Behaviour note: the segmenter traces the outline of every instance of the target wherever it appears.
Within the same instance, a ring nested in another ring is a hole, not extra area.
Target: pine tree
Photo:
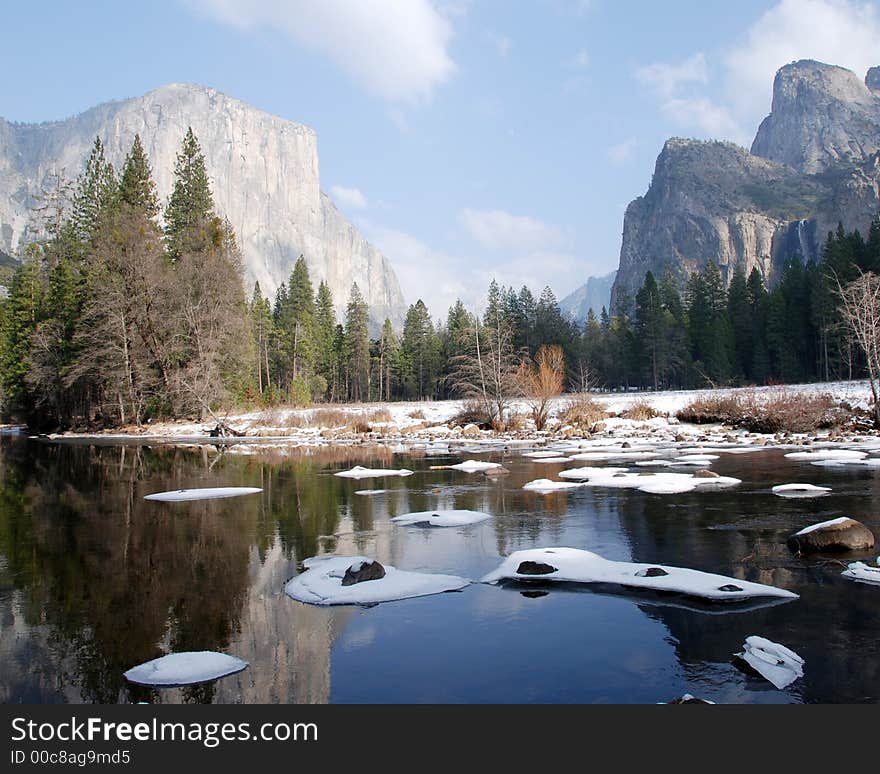
[[[356,283],[353,283],[346,311],[345,334],[345,357],[347,369],[349,399],[356,402],[369,400],[370,346],[368,329],[369,319],[368,307]]]
[[[119,185],[118,194],[120,202],[133,208],[141,210],[150,218],[155,218],[159,210],[158,197],[149,162],[144,151],[140,136],[136,134],[131,149],[126,157]]]
[[[112,165],[106,161],[104,148],[100,138],[96,137],[83,173],[78,179],[73,199],[71,222],[76,239],[83,243],[89,242],[97,229],[101,212],[111,206],[117,193],[118,186]]]
[[[179,260],[184,253],[203,251],[207,246],[206,226],[214,217],[214,206],[204,156],[191,127],[187,131],[176,159],[174,171],[174,187],[164,214],[167,251],[172,260]]]
[[[315,304],[315,318],[316,372],[318,376],[324,380],[324,392],[332,401],[339,396],[339,386],[338,355],[335,350],[336,326],[336,317],[332,294],[328,285],[323,281],[319,284]]]
[[[422,400],[432,393],[436,367],[436,351],[434,330],[427,308],[420,298],[416,304],[410,306],[405,319],[400,353],[403,369],[401,375],[408,398]]]
[[[649,376],[654,390],[658,390],[667,366],[667,346],[666,322],[659,289],[653,274],[649,271],[646,275],[644,283],[636,296],[636,328],[637,342],[640,358]]]
[[[378,346],[378,394],[379,400],[390,401],[392,392],[392,377],[398,355],[399,345],[390,319],[386,318],[381,331]]]
[[[741,380],[751,378],[751,366],[753,358],[753,329],[754,325],[746,277],[741,267],[736,267],[728,291],[728,310],[733,340],[733,373]]]

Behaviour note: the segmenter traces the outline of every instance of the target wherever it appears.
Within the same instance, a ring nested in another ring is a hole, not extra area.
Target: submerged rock
[[[342,586],[349,586],[368,581],[378,580],[385,577],[385,568],[377,561],[359,562],[352,565],[347,569],[342,579]]]
[[[683,696],[670,700],[667,704],[671,705],[694,704],[714,705],[715,702],[695,697],[690,694],[684,694]]]
[[[875,541],[873,533],[863,524],[847,516],[832,520],[812,525],[794,534],[788,539],[787,544],[792,551],[804,553],[831,551],[867,550],[873,548]]]

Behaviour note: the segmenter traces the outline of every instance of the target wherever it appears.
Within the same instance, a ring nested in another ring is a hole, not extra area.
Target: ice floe
[[[491,469],[500,468],[502,464],[473,460],[467,460],[467,461],[454,465],[447,466],[448,469],[457,470],[469,473],[484,472]]]
[[[821,449],[807,452],[794,452],[786,454],[785,457],[789,459],[801,461],[846,461],[861,460],[868,456],[866,452],[842,449]]]
[[[216,488],[200,488],[161,492],[148,495],[143,498],[147,500],[165,502],[181,502],[234,497],[258,493],[264,491],[260,488],[250,487],[218,487]]]
[[[670,591],[714,601],[733,601],[761,597],[796,599],[798,595],[784,589],[691,569],[648,564],[610,561],[592,552],[570,548],[545,548],[519,551],[508,556],[497,569],[482,578],[483,583],[497,583],[503,580],[540,580],[583,583],[603,583],[659,591]],[[534,571],[536,567],[544,570],[540,574]]]
[[[873,584],[880,585],[880,566],[872,566],[863,562],[855,562],[849,564],[846,570],[841,573],[844,577],[863,582]]]
[[[220,652],[202,651],[173,653],[141,664],[130,669],[124,673],[124,677],[130,682],[142,685],[171,687],[206,682],[239,672],[248,667],[248,662]]]
[[[522,456],[536,460],[547,458],[552,458],[560,456],[558,451],[537,451],[535,452],[528,452],[523,454]]]
[[[378,469],[368,469],[360,466],[356,466],[350,470],[337,472],[334,475],[338,477],[357,479],[398,476],[403,477],[413,475],[413,471],[405,469],[396,470]]]
[[[580,468],[575,468],[562,471],[559,475],[561,478],[576,481],[585,481],[593,477],[600,476],[613,476],[618,473],[625,473],[629,469],[618,467],[609,467],[605,468],[597,467],[582,467]]]
[[[366,496],[373,496],[383,494],[389,490],[383,489],[369,489],[367,490],[358,490],[354,492],[355,495]]]
[[[552,481],[547,479],[539,479],[528,483],[521,487],[525,490],[542,494],[547,494],[555,492],[576,489],[582,486],[580,483]]]
[[[476,524],[492,518],[490,514],[467,510],[437,510],[431,511],[409,513],[390,518],[391,522],[401,525],[425,525],[435,527],[455,527]]]
[[[832,491],[831,488],[802,483],[791,483],[772,487],[771,492],[781,497],[794,498],[809,498],[820,497],[825,495]]]
[[[330,556],[307,559],[303,563],[307,570],[289,581],[284,588],[286,594],[295,600],[309,604],[325,606],[334,605],[369,605],[415,597],[430,595],[461,589],[471,583],[466,579],[455,576],[404,571],[384,564],[385,576],[379,579],[343,586],[342,581],[347,570],[354,565],[373,561],[363,556]]]
[[[735,654],[780,690],[786,687],[803,675],[804,660],[797,654],[784,646],[759,636],[748,636],[746,640],[742,652]]]
[[[620,469],[583,468],[579,477],[585,486],[624,489],[630,488],[651,494],[682,494],[701,489],[719,489],[738,485],[742,480],[731,477],[717,476],[709,478],[702,478],[692,474],[661,472],[657,473],[641,473],[609,472]],[[589,469],[596,472],[588,474]],[[571,471],[564,471],[562,475]]]
[[[710,463],[719,459],[719,455],[709,454],[689,454],[675,458],[675,462],[685,463],[702,464]]]

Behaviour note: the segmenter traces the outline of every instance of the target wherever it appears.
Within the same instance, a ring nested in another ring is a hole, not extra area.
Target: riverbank
[[[280,449],[305,446],[381,444],[416,449],[441,445],[476,450],[484,446],[536,446],[563,440],[587,442],[591,445],[623,440],[657,443],[742,443],[762,445],[784,443],[855,442],[876,434],[863,422],[843,422],[837,427],[798,433],[782,428],[774,432],[752,432],[721,422],[698,424],[680,421],[675,415],[699,401],[748,401],[755,406],[771,402],[794,406],[822,397],[834,406],[841,418],[862,416],[870,409],[870,387],[866,381],[772,387],[658,392],[598,393],[590,396],[602,412],[592,421],[575,425],[566,422],[566,415],[577,396],[565,395],[551,400],[546,429],[538,431],[529,417],[529,405],[523,398],[513,401],[511,411],[518,418],[507,431],[499,432],[456,421],[464,401],[389,402],[353,405],[324,405],[305,408],[279,407],[225,414],[223,422],[241,436],[218,438],[209,436],[215,422],[157,422],[93,434],[69,433],[47,435],[45,439],[108,442],[220,443],[246,454],[251,446]]]

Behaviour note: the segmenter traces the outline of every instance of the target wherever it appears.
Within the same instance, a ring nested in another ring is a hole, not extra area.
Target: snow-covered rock
[[[880,566],[872,566],[862,562],[855,562],[848,565],[847,569],[841,573],[843,576],[854,580],[872,584],[880,585]]]
[[[787,542],[791,550],[802,553],[829,551],[865,550],[873,548],[875,541],[873,533],[863,524],[848,517],[840,517],[835,519],[811,525],[801,530],[790,537]]]
[[[784,646],[758,636],[748,636],[746,640],[741,653],[734,654],[746,663],[780,690],[786,687],[803,675],[804,660],[797,654]]]
[[[348,471],[339,471],[333,475],[346,478],[359,479],[385,477],[404,477],[413,475],[413,471],[405,469],[396,470],[378,469],[368,469],[360,466],[356,466]]]
[[[733,601],[761,597],[796,599],[798,595],[784,589],[691,569],[648,564],[610,561],[592,552],[571,548],[543,548],[519,551],[508,556],[497,569],[482,578],[483,583],[497,583],[503,580],[534,580],[534,575],[520,572],[519,568],[525,562],[549,565],[557,570],[551,574],[543,575],[541,579],[566,582],[616,584],[621,586],[660,591],[670,591],[714,601]]]
[[[369,489],[367,490],[358,490],[354,492],[355,495],[366,496],[374,496],[386,493],[389,490],[381,489]]]
[[[208,651],[199,652],[183,652],[171,654],[143,663],[130,669],[124,673],[124,677],[130,682],[142,685],[171,687],[206,682],[239,672],[248,667],[248,662],[223,653]]]
[[[848,461],[861,460],[868,456],[866,452],[846,449],[821,449],[807,452],[793,452],[785,455],[786,458],[799,461],[807,461],[811,462],[816,461]]]
[[[831,488],[802,483],[793,483],[774,486],[771,491],[778,496],[792,498],[807,498],[820,497],[825,495],[832,491]]]
[[[143,498],[147,500],[165,502],[183,502],[210,499],[219,499],[259,493],[264,491],[260,488],[250,487],[220,487],[216,488],[205,488],[187,489],[150,494]]]
[[[323,606],[338,605],[367,605],[458,590],[470,584],[469,580],[455,576],[404,571],[389,565],[384,565],[385,575],[382,579],[368,581],[349,586],[342,586],[342,580],[346,572],[352,565],[374,561],[364,556],[330,556],[307,559],[303,563],[307,570],[289,581],[284,588],[286,594],[296,600],[304,603]]]
[[[423,525],[435,527],[455,527],[473,525],[491,519],[491,515],[486,513],[467,510],[438,510],[434,511],[416,512],[401,515],[391,518],[391,522],[400,525]]]

